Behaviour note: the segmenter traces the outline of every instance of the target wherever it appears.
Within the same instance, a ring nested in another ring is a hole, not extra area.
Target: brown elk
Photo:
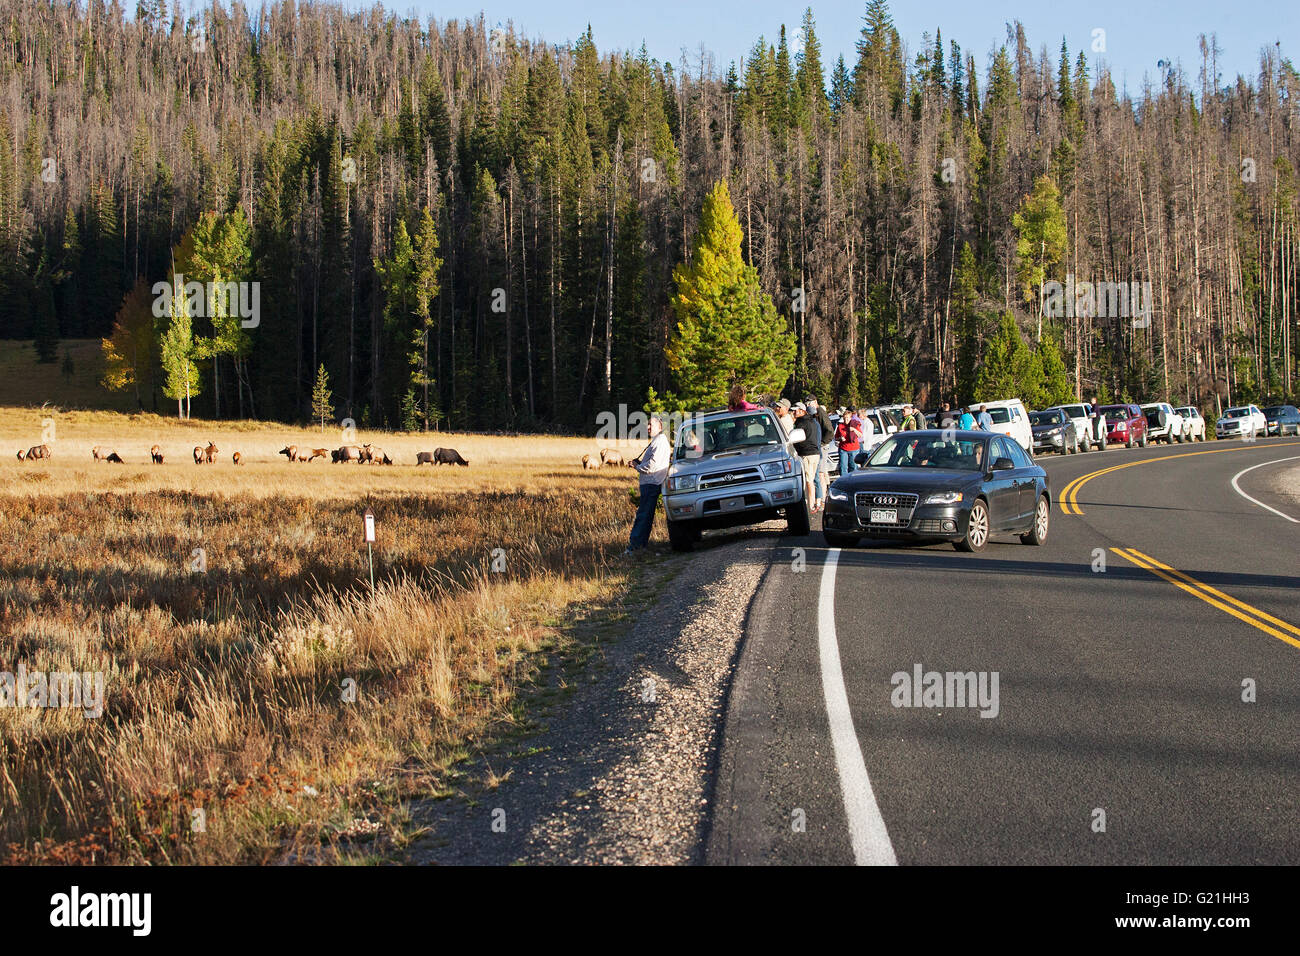
[[[330,454],[329,450],[324,448],[318,448],[316,449],[312,449],[310,457],[306,460],[313,461],[318,457],[324,458]]]
[[[95,462],[108,460],[109,455],[112,454],[112,449],[97,445],[92,448],[92,455]]]
[[[360,446],[354,445],[346,445],[341,447],[330,455],[336,463],[341,462],[362,461],[362,454],[363,450]]]
[[[588,454],[582,457],[582,465],[585,470],[598,470],[601,466],[601,461]]]
[[[289,461],[304,462],[310,461],[312,456],[309,456],[305,449],[300,451],[296,445],[290,445],[280,451],[279,454],[285,455]]]
[[[214,463],[219,450],[215,444],[211,442],[209,443],[204,451],[205,458],[208,463]]]
[[[124,463],[123,459],[114,451],[110,451],[107,455],[105,459],[107,462],[118,463]]]
[[[46,443],[41,445],[33,446],[26,451],[26,460],[50,459],[51,455],[49,447]]]
[[[232,454],[232,461],[234,465],[242,465],[242,456],[240,452],[237,451]]]
[[[625,459],[621,452],[613,449],[601,449],[600,456],[602,465],[617,466],[621,466],[625,464]]]
[[[204,459],[204,450],[202,446],[195,446],[193,450],[193,456],[195,464],[201,464]]]
[[[17,451],[17,460],[21,462],[25,460],[26,454],[22,448]]]
[[[151,458],[154,464],[163,464],[164,458],[159,445],[156,444],[151,447],[150,452]]]

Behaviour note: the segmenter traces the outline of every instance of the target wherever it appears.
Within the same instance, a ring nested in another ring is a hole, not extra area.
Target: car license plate
[[[888,509],[872,509],[870,513],[870,523],[875,524],[896,524],[898,521],[898,514],[897,510]]]
[[[732,511],[744,508],[744,497],[734,497],[721,500],[721,511]]]

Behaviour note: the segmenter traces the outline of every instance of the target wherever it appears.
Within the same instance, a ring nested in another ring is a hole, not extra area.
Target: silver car
[[[805,496],[802,462],[791,445],[804,437],[800,428],[787,435],[769,408],[752,411],[700,413],[684,421],[678,430],[671,464],[664,489],[668,533],[673,550],[690,551],[705,529],[748,525],[784,517],[791,534],[803,536],[810,533],[810,508]]]

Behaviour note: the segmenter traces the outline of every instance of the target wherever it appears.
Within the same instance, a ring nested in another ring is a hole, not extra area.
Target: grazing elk
[[[202,446],[195,446],[193,450],[193,456],[195,464],[201,464],[204,459],[204,450]]]
[[[625,459],[621,452],[613,449],[604,449],[600,450],[601,465],[620,466],[625,465]]]
[[[426,463],[432,464],[434,461],[434,457],[433,452],[427,451],[417,453],[417,467]],[[22,453],[20,452],[20,458]]]
[[[589,454],[587,454],[582,457],[582,465],[585,470],[598,470],[601,466],[601,462]]]
[[[335,463],[358,462],[362,461],[362,447],[355,445],[345,445],[330,454]]]
[[[124,463],[123,459],[114,451],[110,451],[105,458],[106,462],[119,463]]]
[[[42,443],[41,445],[33,446],[26,451],[26,460],[32,460],[48,459],[52,456],[48,445]]]
[[[285,455],[289,461],[306,462],[311,460],[311,456],[309,456],[306,450],[299,451],[298,446],[294,445],[290,445],[280,451],[279,454]]]
[[[235,451],[232,456],[232,461],[234,465],[241,465],[243,461],[241,452]]]
[[[151,447],[150,452],[151,458],[154,464],[163,465],[164,458],[159,445],[156,444]]]
[[[462,457],[457,450],[450,448],[437,448],[434,452],[434,461],[438,464],[455,464],[463,466],[468,466],[469,462]]]

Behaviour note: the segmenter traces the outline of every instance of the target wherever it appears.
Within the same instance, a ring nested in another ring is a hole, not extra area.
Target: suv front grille
[[[862,525],[875,528],[905,528],[910,524],[911,518],[919,500],[919,495],[912,493],[878,492],[858,492],[855,496],[855,503],[857,518]],[[894,524],[872,524],[870,520],[872,508],[877,509],[882,508],[896,510],[898,514],[898,522]]]
[[[739,468],[734,470],[709,473],[701,476],[699,487],[700,491],[718,488],[727,488],[752,482],[763,481],[761,471],[757,468],[752,466]]]

